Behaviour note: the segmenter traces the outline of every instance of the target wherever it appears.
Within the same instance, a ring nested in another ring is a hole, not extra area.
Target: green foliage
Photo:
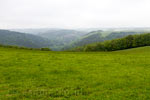
[[[44,51],[46,52],[35,50],[36,51],[31,50],[19,49],[12,48],[0,47],[0,100],[149,100],[150,98],[150,66],[149,68],[150,62],[150,47],[145,47],[125,50],[112,52],[54,52],[50,52]]]
[[[48,51],[53,51],[49,48],[30,48],[17,46],[8,45],[4,45],[0,44],[0,47],[9,48],[21,49],[30,50],[35,50]]]
[[[51,49],[49,48],[41,48],[42,51],[51,51]]]
[[[111,51],[120,50],[132,48],[144,46],[150,46],[150,33],[146,34],[132,35],[125,36],[127,37],[111,40],[102,42],[93,44],[92,44],[87,45],[81,48],[84,48],[79,50],[83,51]],[[73,50],[76,51],[76,48]]]

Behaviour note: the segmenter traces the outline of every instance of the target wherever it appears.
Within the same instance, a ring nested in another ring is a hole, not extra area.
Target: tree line
[[[30,50],[34,50],[47,51],[53,51],[49,48],[31,48],[20,46],[10,45],[6,45],[0,44],[0,47],[6,48],[10,48],[21,49]]]
[[[111,40],[109,40],[102,42],[91,44],[81,47],[78,47],[71,50],[72,51],[113,51],[126,49],[145,46],[150,46],[150,33],[145,33],[147,34],[130,35],[126,36],[127,37]]]

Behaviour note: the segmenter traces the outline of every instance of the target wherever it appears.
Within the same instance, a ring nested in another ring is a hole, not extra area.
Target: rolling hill
[[[150,46],[150,33],[146,33],[148,34],[143,34],[129,35],[125,37],[121,38],[114,39],[112,40],[108,40],[103,42],[99,42],[91,44],[85,45],[86,46],[77,47],[71,50],[76,51],[111,51],[122,50],[126,49],[139,47],[146,46]]]
[[[52,40],[58,41],[65,44],[69,42],[71,42],[77,40],[77,39],[85,34],[87,33],[85,33],[80,31],[70,30],[61,29],[59,30],[50,30],[46,32],[38,34],[41,36],[49,39]]]
[[[97,42],[104,41],[105,40],[101,33],[96,33],[92,34],[94,33],[89,33],[89,34],[82,37],[83,38],[79,40],[74,43],[73,45],[77,46],[81,46],[92,43]]]
[[[68,49],[77,47],[82,46],[84,46],[92,43],[103,42],[103,41],[115,39],[124,37],[130,35],[138,34],[142,34],[146,32],[142,31],[136,31],[138,32],[134,31],[107,31],[97,30],[99,31],[94,31],[87,34],[86,34],[76,41],[71,43],[71,44],[64,47],[63,50],[67,50]]]
[[[85,34],[87,33],[79,31],[73,30],[59,29],[56,30],[49,30],[45,32],[38,34],[40,36],[48,39],[54,41],[55,46],[54,49],[57,50],[61,50],[64,46],[68,45],[73,42],[76,41]]]
[[[17,32],[5,30],[0,30],[0,44],[9,45],[24,46],[24,47],[35,48],[49,47],[53,46],[53,43],[47,39],[44,38],[39,36],[28,34]]]
[[[10,29],[10,30],[18,32],[21,32],[29,34],[33,34],[41,37],[46,38],[52,42],[53,42],[54,45],[50,47],[52,48],[52,49],[57,51],[61,50],[64,46],[69,45],[71,43],[76,41],[80,38],[87,33],[87,32],[75,30],[68,29],[64,29],[50,28],[40,28],[42,29],[38,28],[40,29],[36,28],[38,29]]]

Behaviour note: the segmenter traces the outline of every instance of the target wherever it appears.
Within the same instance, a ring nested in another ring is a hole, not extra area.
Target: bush
[[[42,51],[51,51],[51,49],[49,48],[41,48]]]
[[[47,51],[51,51],[51,49],[49,48],[31,48],[19,46],[11,45],[4,45],[0,44],[0,47],[11,48],[19,49],[32,50],[36,50]]]

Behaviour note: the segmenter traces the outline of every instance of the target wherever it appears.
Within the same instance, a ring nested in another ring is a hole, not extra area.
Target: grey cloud
[[[140,26],[150,26],[150,14],[147,12],[150,12],[150,5],[149,7],[150,1],[148,0],[0,0],[0,28],[32,28],[47,27],[51,27],[56,28],[54,27],[67,28],[76,28],[97,27],[111,27]]]

